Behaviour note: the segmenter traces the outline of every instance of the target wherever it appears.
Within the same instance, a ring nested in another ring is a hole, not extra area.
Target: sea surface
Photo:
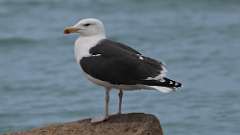
[[[85,79],[79,65],[75,63],[73,51],[73,44],[78,35],[67,36],[63,34],[64,27],[72,25],[82,18],[93,17],[101,19],[105,24],[107,35],[111,39],[125,43],[148,56],[165,62],[168,69],[168,76],[173,79],[181,81],[184,87],[175,92],[167,94],[151,91],[124,92],[123,110],[125,113],[132,112],[141,112],[155,114],[159,119],[166,135],[240,135],[240,1],[236,0],[164,0],[0,0],[0,133],[22,130],[43,126],[47,124],[73,121],[85,118],[102,115],[104,102],[104,92],[103,88],[93,85]],[[117,109],[117,91],[111,91],[111,112],[115,113]]]

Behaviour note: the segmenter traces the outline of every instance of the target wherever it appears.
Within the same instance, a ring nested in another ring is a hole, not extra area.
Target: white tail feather
[[[148,86],[151,88],[160,92],[167,93],[174,91],[174,88],[163,87],[159,86]]]

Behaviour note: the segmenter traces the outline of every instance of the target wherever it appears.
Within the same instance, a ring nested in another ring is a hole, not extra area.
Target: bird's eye
[[[84,24],[84,26],[89,26],[90,24],[91,23],[88,23]]]

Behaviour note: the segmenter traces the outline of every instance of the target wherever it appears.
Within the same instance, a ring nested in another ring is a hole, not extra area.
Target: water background
[[[199,1],[189,0],[103,0],[0,0],[0,133],[28,129],[52,123],[68,122],[103,114],[104,96],[103,88],[93,85],[84,78],[79,66],[75,62],[73,56],[73,44],[78,35],[63,36],[63,28],[77,22],[80,18],[93,17],[101,19],[105,25],[108,37],[127,44],[148,56],[164,61],[167,65],[169,77],[183,82],[184,87],[176,93],[164,94],[153,91],[125,92],[123,112],[142,112],[154,114],[159,118],[166,135],[238,135],[240,131],[240,76],[239,72],[240,66],[240,1],[235,0],[203,0]],[[111,112],[117,112],[117,91],[112,91],[111,96]]]

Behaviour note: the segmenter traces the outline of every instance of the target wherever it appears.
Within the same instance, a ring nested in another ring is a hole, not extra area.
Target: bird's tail
[[[150,88],[164,93],[168,93],[172,91],[177,91],[175,90],[183,85],[179,82],[169,79],[164,77],[165,78],[163,78],[159,80],[145,80],[144,83],[146,85]]]

